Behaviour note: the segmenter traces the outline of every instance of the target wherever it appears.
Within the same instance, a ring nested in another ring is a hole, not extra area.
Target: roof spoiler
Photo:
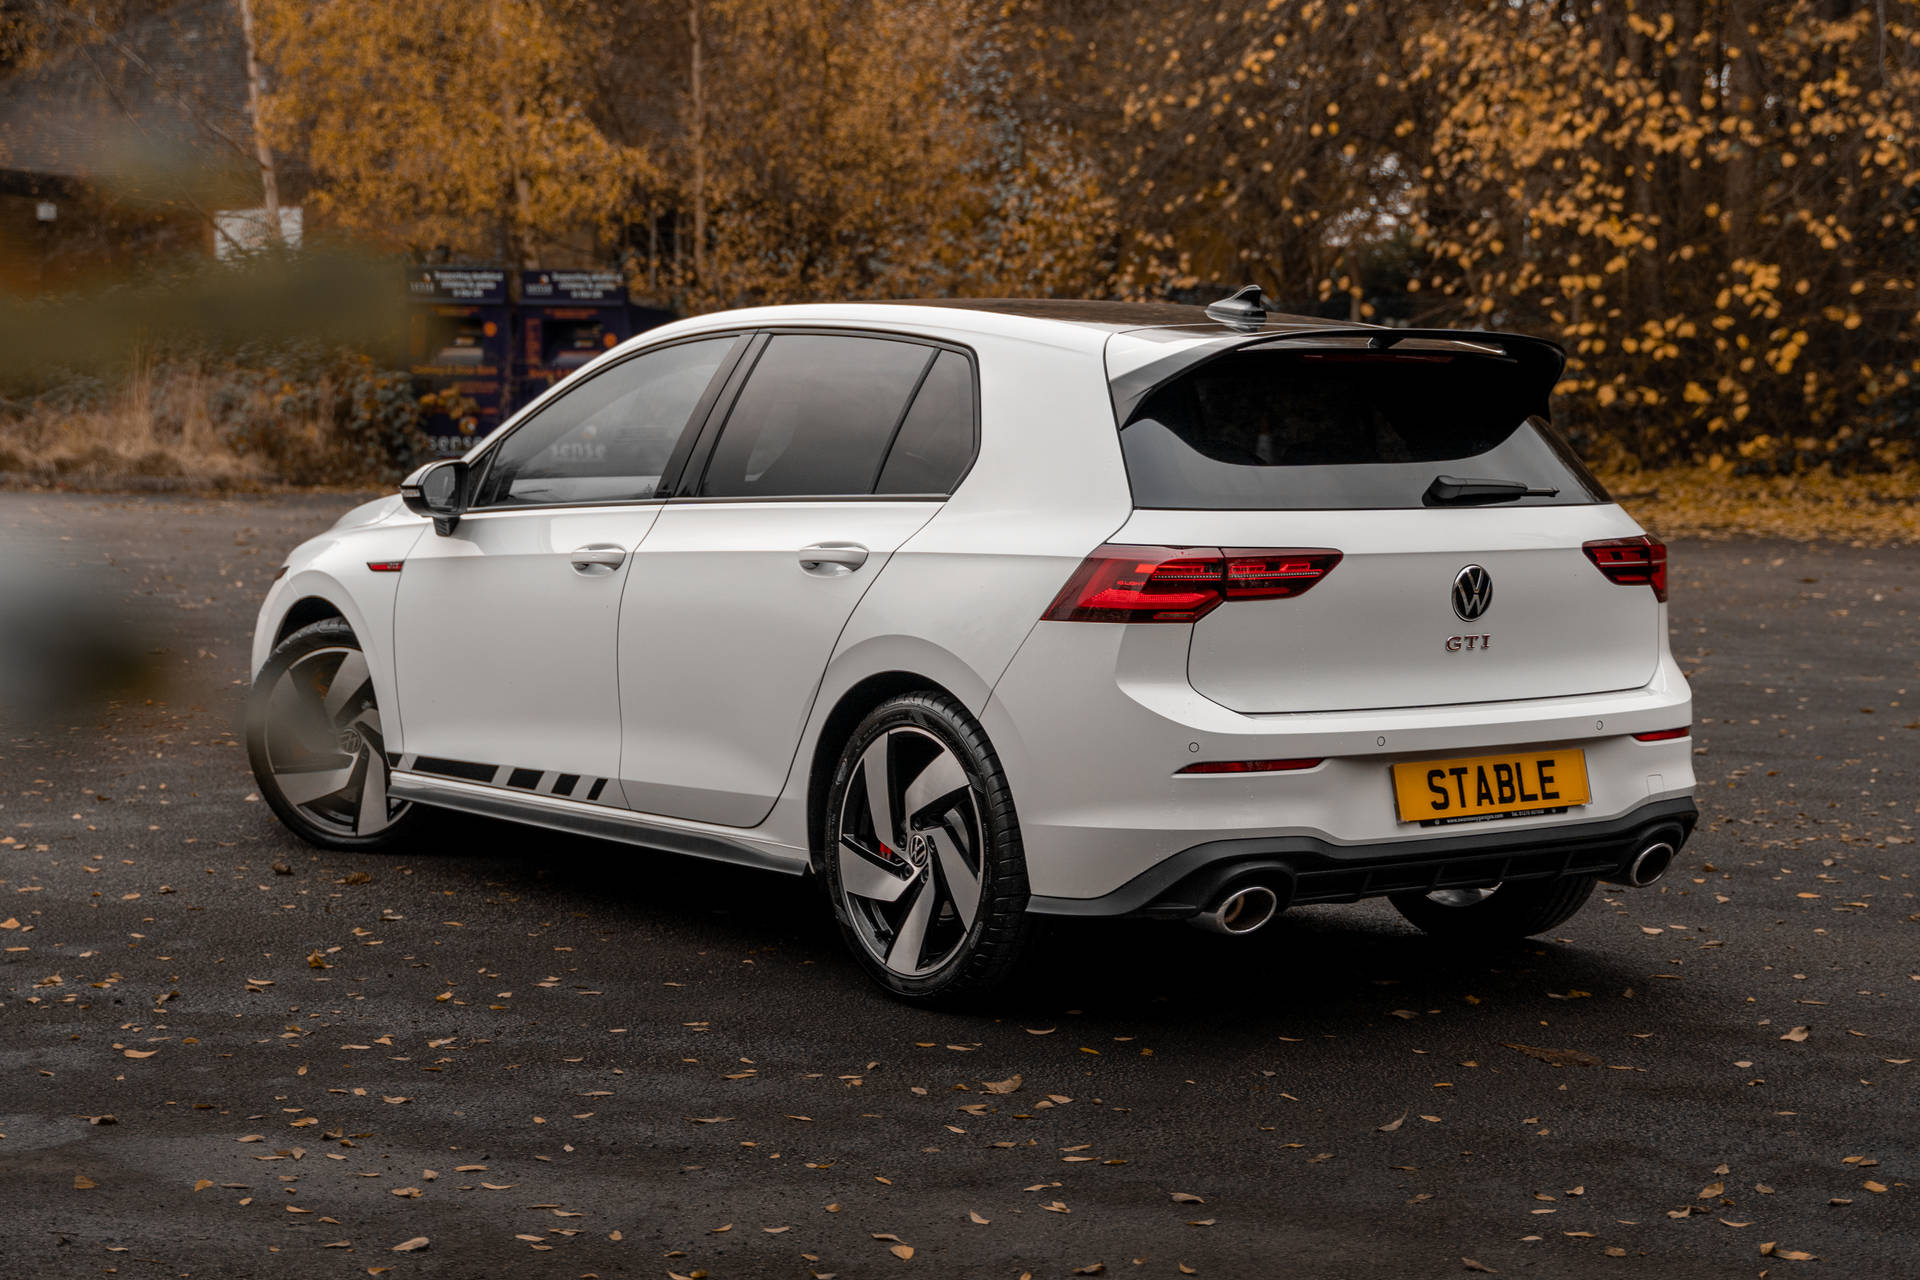
[[[1113,380],[1110,386],[1117,424],[1124,427],[1150,396],[1162,386],[1224,356],[1241,351],[1293,343],[1338,340],[1365,340],[1367,350],[1386,351],[1408,341],[1444,342],[1488,349],[1469,353],[1513,362],[1538,392],[1538,412],[1545,417],[1549,393],[1560,378],[1567,361],[1566,351],[1554,341],[1534,336],[1493,331],[1349,326],[1305,329],[1250,335],[1243,339],[1207,344],[1151,363]]]

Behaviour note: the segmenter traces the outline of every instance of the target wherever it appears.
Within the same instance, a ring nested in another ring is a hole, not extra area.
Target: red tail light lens
[[[1287,598],[1302,594],[1327,574],[1343,558],[1340,552],[1328,550],[1285,551],[1247,551],[1230,549],[1225,552],[1226,597],[1230,599]]]
[[[1668,600],[1667,547],[1654,537],[1642,535],[1637,537],[1586,542],[1583,547],[1585,554],[1610,581],[1622,585],[1649,585],[1660,602]]]
[[[1154,547],[1102,546],[1086,557],[1043,616],[1047,620],[1117,622],[1192,622],[1216,606],[1223,599],[1221,587],[1222,568],[1219,560],[1188,550]]]
[[[1690,727],[1685,726],[1676,728],[1636,733],[1632,735],[1637,741],[1646,742],[1651,742],[1673,740],[1685,738],[1690,735]]]
[[[1177,771],[1177,775],[1208,775],[1256,773],[1305,770],[1317,767],[1324,762],[1321,758],[1258,760],[1205,762],[1189,765]]]
[[[1109,545],[1098,548],[1084,560],[1043,615],[1044,620],[1063,621],[1192,623],[1226,600],[1287,598],[1303,594],[1335,567],[1343,554],[1327,549],[1272,550]]]

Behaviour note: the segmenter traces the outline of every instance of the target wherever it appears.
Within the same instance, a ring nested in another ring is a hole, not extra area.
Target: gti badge
[[[1459,571],[1453,583],[1451,596],[1453,609],[1462,620],[1472,621],[1481,617],[1490,607],[1492,596],[1491,577],[1487,570],[1476,564],[1470,564]]]

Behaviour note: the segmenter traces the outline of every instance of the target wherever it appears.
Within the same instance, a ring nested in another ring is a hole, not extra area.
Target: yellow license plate
[[[1519,752],[1477,757],[1401,763],[1392,766],[1399,820],[1431,826],[1498,817],[1516,817],[1559,812],[1573,806],[1586,804],[1590,798],[1583,751],[1573,750]]]

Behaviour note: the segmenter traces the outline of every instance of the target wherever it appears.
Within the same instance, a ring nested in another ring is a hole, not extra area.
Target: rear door
[[[1584,543],[1639,534],[1537,413],[1545,389],[1525,385],[1511,365],[1491,356],[1430,350],[1243,352],[1212,362],[1148,398],[1121,433],[1137,510],[1114,543],[1253,550],[1326,548],[1343,556],[1325,578],[1292,598],[1230,600],[1196,622],[1188,658],[1188,680],[1203,695],[1242,712],[1333,711],[1537,698],[1639,687],[1654,675],[1662,643],[1659,601],[1646,586],[1617,586],[1587,557]],[[1464,505],[1435,495],[1440,477],[1520,482],[1532,495]]]
[[[681,487],[636,553],[620,623],[621,776],[629,805],[645,812],[736,826],[754,826],[768,815],[782,789],[820,681],[844,625],[895,549],[929,520],[972,458],[974,422],[972,367],[963,352],[906,339],[851,333],[774,333],[742,362],[750,368],[716,439],[704,443]]]

